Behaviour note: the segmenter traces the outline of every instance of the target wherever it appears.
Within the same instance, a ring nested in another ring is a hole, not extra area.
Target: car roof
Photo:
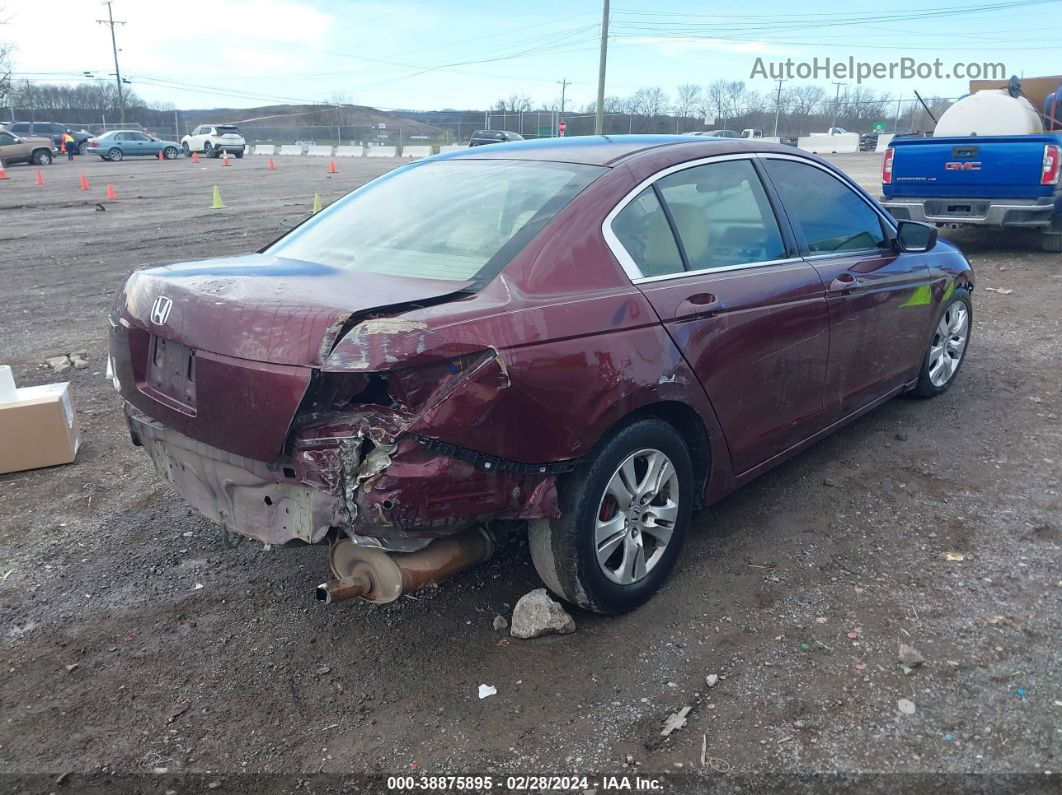
[[[475,159],[534,160],[572,163],[603,166],[612,166],[635,155],[660,148],[685,144],[701,148],[714,147],[734,149],[736,139],[721,139],[713,140],[708,136],[676,135],[626,135],[586,136],[542,138],[509,143],[502,148],[488,147],[477,147],[444,154],[432,159]],[[749,141],[745,146],[774,150],[772,145]]]

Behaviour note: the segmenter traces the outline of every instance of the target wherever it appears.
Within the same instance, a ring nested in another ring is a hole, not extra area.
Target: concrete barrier
[[[312,145],[307,148],[307,155],[314,156],[333,157],[333,147],[321,145]]]
[[[419,145],[417,146],[404,146],[402,150],[402,158],[421,158],[431,156],[432,152],[432,146],[425,146]]]
[[[253,154],[258,155],[265,155],[272,156],[276,154],[276,145],[256,145],[253,150]]]
[[[354,146],[337,146],[335,152],[335,157],[360,157],[364,156],[364,148],[360,145]]]
[[[302,145],[290,144],[288,145],[281,145],[278,154],[281,155],[301,155],[303,152]]]
[[[439,152],[441,153],[457,151],[461,151],[468,148],[467,145],[447,145],[443,146],[440,146]]]
[[[392,158],[397,156],[396,146],[369,146],[367,149],[367,157],[388,157]]]
[[[854,153],[859,152],[859,133],[844,133],[835,135],[817,134],[798,138],[798,147],[810,152],[820,154]]]
[[[880,153],[885,151],[895,136],[892,134],[880,134],[878,137],[875,151]]]

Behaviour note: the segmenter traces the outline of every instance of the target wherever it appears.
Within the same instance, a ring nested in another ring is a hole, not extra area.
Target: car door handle
[[[830,292],[839,293],[848,292],[861,286],[862,282],[859,278],[850,273],[842,273],[832,280],[829,287]]]
[[[675,318],[702,316],[717,312],[724,308],[724,302],[712,293],[699,293],[690,296],[680,302],[675,311]]]

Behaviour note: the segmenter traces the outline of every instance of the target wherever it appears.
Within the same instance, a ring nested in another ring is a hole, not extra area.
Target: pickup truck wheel
[[[1058,253],[1062,253],[1062,233],[1048,232],[1041,235],[1041,249],[1045,252]]]
[[[107,154],[107,159],[113,161],[121,161],[124,155],[123,151],[117,147],[112,147]]]
[[[559,487],[561,518],[531,521],[529,529],[529,545],[535,568],[551,591],[570,602],[597,613],[614,614],[630,611],[647,601],[661,586],[676,562],[689,525],[694,495],[694,478],[688,447],[673,426],[657,418],[645,418],[618,428]]]
[[[53,159],[51,153],[48,151],[43,149],[35,152],[33,156],[33,162],[40,166],[50,165]]]
[[[965,289],[955,289],[942,308],[920,371],[918,381],[911,394],[917,397],[926,398],[934,397],[944,392],[951,386],[964,360],[969,341],[972,324],[972,306],[969,292]]]

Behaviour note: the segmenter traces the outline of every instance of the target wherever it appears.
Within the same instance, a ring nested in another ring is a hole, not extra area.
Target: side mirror
[[[938,237],[938,231],[936,227],[930,224],[907,220],[899,220],[895,241],[897,247],[901,252],[910,253],[921,253],[931,251],[936,244]]]

